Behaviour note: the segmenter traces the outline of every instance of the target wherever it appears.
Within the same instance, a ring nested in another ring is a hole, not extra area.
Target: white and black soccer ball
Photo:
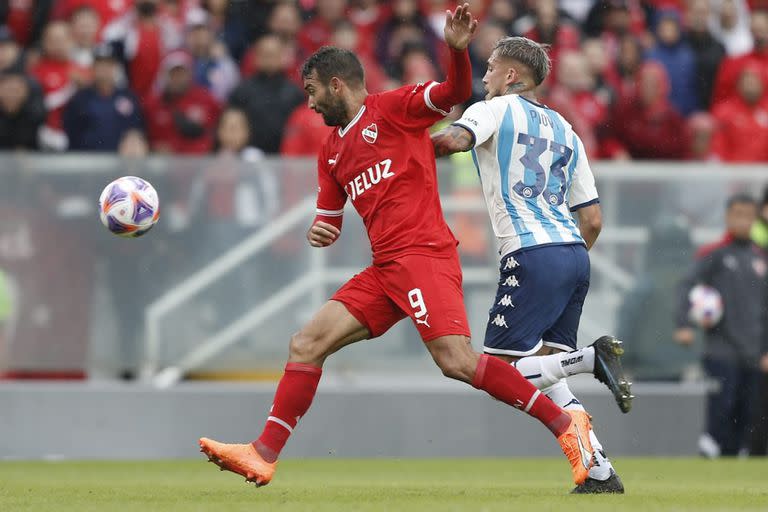
[[[104,226],[114,234],[123,237],[138,237],[146,233],[155,225],[159,218],[159,201],[157,193],[150,183],[140,177],[126,176],[117,179],[106,186],[100,196],[99,201],[100,219]]]
[[[688,296],[690,305],[689,314],[689,319],[695,324],[700,327],[710,328],[714,326],[721,320],[724,309],[722,298],[718,290],[710,286],[702,284],[698,284],[691,289]]]

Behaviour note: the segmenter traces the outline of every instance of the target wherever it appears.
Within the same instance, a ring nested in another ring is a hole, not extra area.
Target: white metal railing
[[[145,309],[145,361],[142,374],[145,380],[155,375],[159,368],[160,343],[160,322],[162,317],[240,265],[249,258],[268,247],[274,241],[303,222],[314,213],[315,205],[315,198],[307,197],[266,227],[255,233],[238,244],[164,294]]]
[[[142,377],[157,387],[169,387],[180,381],[187,372],[200,368],[220,353],[238,342],[246,334],[309,292],[314,310],[318,309],[326,299],[325,289],[332,285],[339,285],[361,269],[355,267],[327,267],[325,259],[326,251],[314,250],[310,251],[310,265],[305,273],[297,277],[265,301],[256,305],[234,322],[201,341],[198,346],[182,357],[164,368],[160,368],[160,322],[164,316],[267,247],[275,240],[311,217],[314,211],[314,198],[308,197],[262,230],[248,238],[172,289],[149,306],[146,313],[146,363]],[[608,284],[620,292],[628,289],[634,282],[632,275],[596,250],[591,256],[594,273],[602,275]],[[498,278],[496,268],[491,265],[463,267],[463,280],[466,285],[493,284]],[[446,198],[443,202],[445,213],[485,211],[482,200],[454,199]],[[585,313],[583,328],[589,336],[597,336],[603,331],[601,319],[591,319]],[[628,242],[627,235],[609,230],[600,239],[605,245]],[[630,240],[637,243],[646,240],[648,235],[644,228],[632,228]]]

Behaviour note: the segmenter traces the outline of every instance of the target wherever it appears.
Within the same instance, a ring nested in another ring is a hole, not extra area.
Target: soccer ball
[[[99,209],[101,222],[114,234],[123,237],[138,237],[149,231],[159,219],[159,201],[157,193],[150,183],[140,178],[132,176],[126,176],[117,179],[106,186],[100,196],[99,201]]]
[[[710,328],[716,325],[722,317],[723,313],[723,302],[720,293],[714,288],[704,284],[700,284],[693,287],[690,291],[688,296],[690,305],[689,317],[692,322],[701,327]]]

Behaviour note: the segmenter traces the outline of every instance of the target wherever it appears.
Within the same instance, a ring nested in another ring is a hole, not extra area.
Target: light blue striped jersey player
[[[593,175],[586,156],[583,144],[570,125],[562,116],[553,110],[515,94],[507,94],[473,104],[455,124],[470,131],[474,137],[473,159],[478,171],[494,232],[501,244],[500,253],[506,255],[518,250],[540,245],[585,243],[570,212],[599,202]]]

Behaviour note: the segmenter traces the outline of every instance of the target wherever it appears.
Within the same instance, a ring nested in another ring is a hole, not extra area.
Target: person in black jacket
[[[0,74],[0,149],[38,149],[38,130],[45,121],[47,114],[44,104],[41,91],[37,85],[20,72],[8,72]]]
[[[710,9],[709,0],[693,0],[688,3],[687,18],[688,29],[685,38],[695,55],[695,62],[696,70],[695,75],[696,89],[699,97],[698,102],[701,108],[708,110],[711,105],[712,93],[718,68],[725,55],[725,47],[713,37],[709,29],[708,22],[710,15]]]
[[[718,385],[707,396],[706,430],[699,440],[699,449],[704,456],[735,455],[748,448],[749,428],[756,396],[759,363],[768,350],[766,342],[766,314],[768,290],[766,275],[768,268],[768,260],[763,252],[750,238],[750,230],[757,217],[757,206],[753,198],[746,195],[736,195],[728,200],[726,214],[726,235],[721,241],[699,249],[694,266],[682,282],[677,319],[676,342],[690,346],[695,338],[694,326],[689,317],[689,291],[697,284],[707,285],[717,290],[722,298],[723,314],[719,322],[703,324],[705,341],[703,365],[708,375]]]
[[[116,152],[125,134],[132,130],[143,131],[143,123],[138,100],[130,90],[118,86],[117,82],[118,62],[111,46],[105,44],[95,48],[93,53],[94,61],[93,71],[94,77],[94,85],[82,89],[76,93],[64,110],[63,123],[69,142],[69,149],[75,151]]]
[[[246,80],[234,90],[229,100],[230,106],[245,111],[248,117],[250,126],[250,145],[268,153],[279,153],[284,127],[291,112],[304,101],[304,95],[300,88],[290,81],[285,73],[283,59],[284,45],[277,36],[267,35],[256,41],[256,58],[257,66],[255,74]]]

